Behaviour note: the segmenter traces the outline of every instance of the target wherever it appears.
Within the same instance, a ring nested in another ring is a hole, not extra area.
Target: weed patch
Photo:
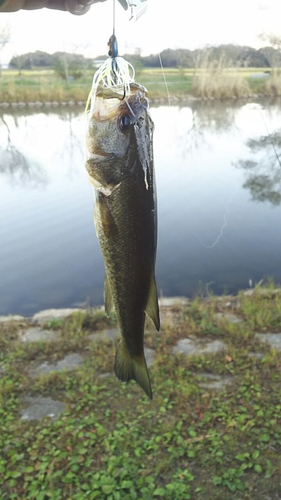
[[[211,297],[207,300],[199,298],[182,308],[181,323],[164,326],[159,334],[154,334],[147,322],[145,346],[155,349],[154,363],[150,370],[155,399],[150,403],[136,383],[122,384],[113,375],[115,341],[91,341],[88,333],[115,323],[113,318],[108,320],[99,313],[91,311],[76,314],[64,321],[50,323],[49,327],[60,332],[57,341],[27,344],[19,342],[15,325],[6,325],[0,329],[0,339],[4,348],[1,352],[0,395],[0,499],[82,500],[86,499],[127,500],[135,499],[208,500],[277,499],[281,493],[280,475],[281,429],[281,390],[280,386],[281,352],[259,341],[255,336],[255,330],[264,332],[278,330],[278,316],[281,305],[281,296],[272,288],[257,287],[250,296],[242,293],[235,299]],[[48,418],[27,422],[20,419],[20,412],[23,407],[23,397],[41,395],[57,398],[67,406],[57,419]],[[225,352],[197,356],[173,355],[172,350],[179,340],[187,338],[224,341],[228,347]],[[30,368],[38,365],[43,359],[53,363],[69,352],[79,352],[85,360],[77,370],[44,374],[36,378],[30,375]],[[201,383],[204,374],[230,377],[230,382],[218,391]],[[225,315],[230,313],[242,319],[242,323],[234,324],[215,317],[218,312]],[[262,354],[262,357],[250,357],[252,352]],[[2,341],[10,337],[11,342]]]

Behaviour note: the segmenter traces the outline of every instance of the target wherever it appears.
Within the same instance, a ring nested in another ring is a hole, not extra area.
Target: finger
[[[86,13],[90,10],[90,5],[84,5],[76,0],[65,0],[65,4],[66,10],[75,15],[82,15]]]
[[[98,3],[106,1],[107,0],[79,0],[79,4],[80,3],[86,6],[87,5],[91,5],[95,3]]]

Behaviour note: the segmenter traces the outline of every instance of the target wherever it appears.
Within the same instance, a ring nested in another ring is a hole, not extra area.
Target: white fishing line
[[[168,104],[170,108],[171,104],[170,95],[166,78],[163,65],[162,62],[161,54],[159,52],[158,55],[159,59],[161,70],[162,68],[163,77],[166,89],[168,100]]]
[[[228,207],[233,201],[233,199],[238,189],[238,185],[237,185],[235,190],[231,196],[229,200],[224,206],[225,208],[225,212],[223,216],[223,222],[218,235],[214,242],[210,245],[207,245],[203,243],[203,242],[197,233],[193,232],[194,236],[196,236],[198,239],[201,245],[205,248],[214,248],[219,242],[223,235],[223,233],[228,224],[227,217],[231,212]]]

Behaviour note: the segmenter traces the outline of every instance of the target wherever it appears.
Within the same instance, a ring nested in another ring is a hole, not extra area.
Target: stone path
[[[40,325],[49,320],[64,318],[81,309],[64,309],[62,310],[48,310],[35,314],[31,320],[32,326],[25,327],[19,334],[19,339],[25,343],[57,341],[60,337],[58,332],[43,329]],[[21,412],[21,420],[39,420],[46,416],[54,419],[65,410],[65,404],[50,397],[35,397],[29,396],[22,399],[26,406]],[[182,354],[186,356],[201,356],[206,354],[223,352],[227,349],[227,345],[219,340],[196,338],[181,338],[172,349],[172,354]],[[83,356],[77,353],[70,353],[54,364],[47,362],[42,363],[36,368],[29,371],[30,377],[35,378],[43,374],[49,374],[53,372],[70,371],[81,367],[84,361]],[[199,380],[199,386],[211,390],[220,390],[233,381],[233,377],[215,375],[204,373],[194,374]],[[160,300],[162,322],[167,323],[179,318],[179,313],[174,306],[183,304],[188,299],[178,298]],[[270,347],[281,351],[281,332],[279,333],[257,333],[256,337],[259,341],[268,343]],[[89,335],[89,340],[93,342],[104,340],[117,340],[120,336],[119,329],[113,328]],[[241,323],[243,320],[232,314],[226,313],[216,313],[217,321],[228,321],[235,324]],[[26,323],[26,318],[18,316],[0,316],[0,323],[11,321]],[[153,349],[145,348],[145,354],[148,367],[153,365],[155,352]],[[264,354],[258,353],[249,353],[249,357],[262,358]],[[112,373],[104,373],[99,377],[107,377],[113,375]],[[0,375],[5,371],[5,366],[0,366]]]
[[[199,375],[199,378],[203,380],[199,384],[199,386],[210,390],[219,390],[229,384],[233,381],[233,377],[231,376],[222,376],[203,373]]]
[[[281,351],[281,333],[269,333],[263,334],[259,333],[255,335],[261,342],[265,342],[269,344],[271,347]]]
[[[27,329],[22,331],[21,331],[19,335],[20,339],[24,342],[42,342],[49,341],[58,340],[59,336],[58,332],[47,330],[42,329],[39,327],[31,327]]]
[[[188,356],[200,356],[205,354],[216,353],[226,349],[227,347],[225,343],[217,340],[211,341],[210,340],[185,338],[178,341],[177,345],[173,348],[172,353],[175,354],[184,354]]]
[[[39,420],[47,416],[53,419],[57,418],[59,414],[66,410],[66,405],[62,402],[54,400],[49,397],[34,397],[28,396],[23,399],[23,403],[28,404],[28,405],[25,409],[21,410],[21,420]]]
[[[77,353],[73,353],[67,355],[61,360],[54,364],[49,363],[45,362],[39,365],[36,369],[30,370],[30,375],[34,377],[39,376],[42,374],[49,374],[53,372],[70,371],[75,369],[81,366],[84,360],[83,356]]]

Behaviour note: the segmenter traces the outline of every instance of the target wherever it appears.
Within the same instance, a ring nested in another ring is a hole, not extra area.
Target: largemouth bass
[[[158,331],[160,327],[158,301],[155,279],[155,265],[157,230],[156,196],[153,157],[153,123],[149,115],[145,88],[135,83],[131,83],[129,93],[124,97],[114,90],[99,86],[96,93],[94,104],[91,108],[87,138],[87,157],[86,166],[91,182],[95,186],[96,199],[94,215],[95,226],[104,261],[106,274],[105,281],[105,309],[108,314],[114,307],[122,337],[117,347],[114,370],[118,379],[127,382],[133,378],[152,400],[152,391],[143,348],[144,336],[145,312],[151,317]]]

